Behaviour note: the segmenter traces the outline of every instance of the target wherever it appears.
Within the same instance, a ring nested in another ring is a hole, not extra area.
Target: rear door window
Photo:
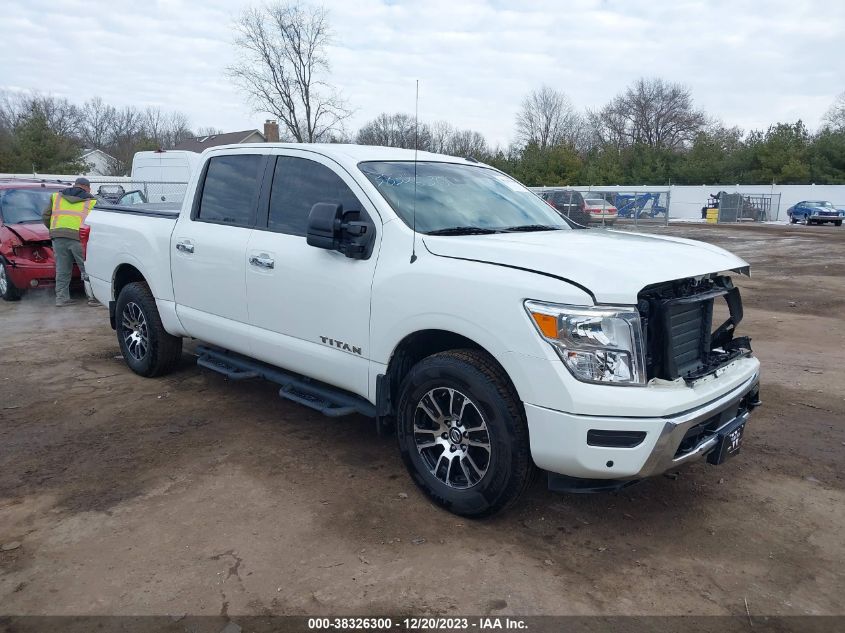
[[[344,211],[358,210],[363,212],[363,208],[356,196],[337,174],[323,164],[304,158],[279,156],[276,163],[269,202],[268,226],[270,230],[298,236],[306,236],[308,220],[311,209],[315,204],[324,202],[342,205]]]
[[[213,157],[209,161],[206,171],[202,189],[201,197],[195,217],[201,221],[239,226],[250,226],[254,225],[262,171],[265,164],[265,155],[236,154],[234,155]]]

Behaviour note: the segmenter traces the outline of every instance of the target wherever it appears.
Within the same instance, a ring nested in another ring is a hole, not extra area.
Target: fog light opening
[[[38,280],[36,279],[34,279],[30,281],[30,286],[33,288],[37,287],[39,284]]]

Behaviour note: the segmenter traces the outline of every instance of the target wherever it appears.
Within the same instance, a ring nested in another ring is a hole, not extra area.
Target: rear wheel
[[[0,296],[3,300],[10,301],[16,301],[20,299],[23,292],[15,286],[8,274],[5,261],[0,260]]]
[[[117,299],[115,312],[117,337],[122,354],[128,366],[137,374],[147,377],[153,377],[168,373],[180,359],[182,347],[182,338],[170,335],[163,327],[153,296],[148,286],[141,282],[132,282],[122,288]]]
[[[437,504],[459,515],[479,517],[493,514],[513,504],[529,485],[533,470],[524,411],[518,397],[503,371],[490,356],[477,350],[452,350],[425,358],[412,368],[402,385],[397,418],[397,434],[402,458],[416,484]]]

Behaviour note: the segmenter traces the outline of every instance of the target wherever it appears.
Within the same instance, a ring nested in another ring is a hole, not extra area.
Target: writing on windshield
[[[557,212],[522,185],[498,171],[480,166],[435,162],[419,162],[415,165],[409,161],[365,162],[359,164],[359,168],[406,224],[412,227],[415,213],[417,230],[427,233],[440,232],[458,227],[497,231],[517,226],[548,226],[554,228],[570,228]]]

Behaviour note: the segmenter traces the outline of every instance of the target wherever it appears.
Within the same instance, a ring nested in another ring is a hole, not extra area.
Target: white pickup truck
[[[401,455],[414,481],[436,503],[463,516],[487,516],[513,503],[527,487],[536,468],[546,471],[553,491],[612,490],[703,457],[717,465],[738,452],[747,418],[758,402],[759,366],[747,338],[733,336],[743,312],[739,294],[726,272],[748,273],[748,263],[721,248],[682,239],[578,227],[506,174],[473,160],[391,148],[345,145],[260,144],[219,147],[203,152],[180,211],[98,205],[86,219],[86,272],[95,297],[108,306],[122,354],[132,371],[150,377],[166,373],[180,359],[183,337],[197,338],[197,363],[235,380],[260,378],[281,384],[280,395],[330,415],[362,414],[375,417],[379,431],[395,428]],[[715,302],[725,321],[714,324]]]

